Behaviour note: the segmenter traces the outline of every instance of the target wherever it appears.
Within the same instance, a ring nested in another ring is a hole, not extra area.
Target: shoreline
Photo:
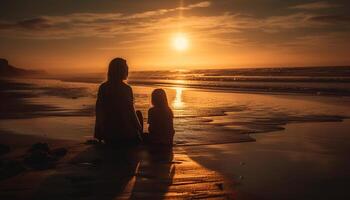
[[[290,88],[284,89],[278,89],[274,90],[270,88],[245,88],[226,86],[219,86],[221,87],[213,86],[209,86],[194,84],[191,85],[175,83],[149,82],[149,83],[131,79],[128,83],[133,86],[147,87],[156,88],[160,87],[171,88],[176,88],[180,87],[184,89],[211,92],[235,93],[240,94],[248,94],[271,95],[275,95],[288,96],[286,95],[295,96],[309,96],[314,97],[312,96],[329,97],[344,97],[346,98],[350,96],[350,93],[348,92],[339,93],[326,91],[315,91],[311,89],[310,91],[304,91],[300,88],[299,90],[295,91],[290,91]],[[105,81],[104,79],[101,81],[95,81],[81,80],[71,79],[59,78],[51,77],[53,78],[41,77],[23,77],[19,78],[1,78],[4,80],[22,80],[30,79],[37,80],[44,80],[59,81],[65,83],[70,83],[93,84],[100,84]],[[264,83],[277,83],[275,82],[268,82],[261,82]],[[244,81],[241,83],[249,83],[249,81]],[[297,81],[292,83],[298,83]],[[313,88],[316,89],[321,89],[319,88]],[[348,81],[344,83],[349,83]],[[237,82],[240,83],[240,81]]]
[[[199,127],[199,123],[208,126],[209,130],[218,131],[222,131],[216,128],[224,127],[223,131],[226,131],[225,126],[243,125],[242,130],[238,127],[237,130],[229,128],[227,130],[241,134],[251,134],[257,132],[262,133],[266,133],[271,131],[280,130],[280,126],[295,122],[300,123],[313,121],[317,122],[330,121],[340,121],[350,117],[350,113],[333,112],[333,114],[328,112],[295,115],[294,113],[282,113],[276,108],[276,112],[269,115],[265,115],[263,119],[258,115],[264,114],[260,109],[265,109],[263,105],[253,105],[258,107],[249,108],[245,103],[250,103],[249,98],[266,99],[265,103],[272,101],[280,102],[284,102],[282,109],[285,109],[286,104],[293,100],[291,103],[307,103],[317,109],[316,107],[310,104],[316,103],[322,107],[329,103],[334,107],[339,106],[350,101],[347,97],[313,96],[297,95],[245,94],[241,93],[229,94],[222,92],[211,93],[214,91],[198,91],[198,89],[186,89],[180,91],[172,89],[167,91],[174,96],[176,104],[180,103],[178,108],[174,107],[176,125],[181,128],[187,124],[182,122],[191,116],[198,120],[188,121]],[[51,122],[55,117],[57,120],[72,119],[75,117],[80,120],[80,123],[92,126],[94,113],[94,107],[95,97],[89,96],[85,97],[84,95],[92,95],[91,90],[95,90],[95,86],[91,86],[84,88],[84,85],[49,84],[42,86],[38,85],[34,87],[30,87],[26,86],[23,88],[15,84],[13,92],[9,93],[6,90],[0,91],[0,95],[4,96],[5,105],[1,108],[2,114],[0,118],[6,120],[8,118],[15,128],[11,131],[20,132],[14,122],[18,119],[24,121],[27,119],[29,124],[31,119],[35,119],[36,124],[47,124],[48,121],[55,126],[58,125]],[[187,95],[195,96],[193,98],[200,98],[204,95],[211,95],[215,96],[220,95],[229,102],[231,98],[238,98],[232,100],[244,102],[243,104],[235,104],[226,106],[221,105],[211,108],[210,101],[204,113],[202,108],[193,108],[198,102],[192,104],[190,107],[186,105]],[[258,117],[249,119],[250,123],[246,121],[239,121],[240,116],[244,118],[249,117],[244,113],[250,109],[258,109],[258,112],[250,113]],[[150,87],[135,87],[135,95],[145,95],[143,90],[150,91]],[[140,100],[142,104],[136,106],[146,112],[148,105],[146,98]],[[214,140],[210,142],[204,140],[198,142],[202,144],[215,143],[226,143],[228,142]],[[51,129],[46,130],[38,127],[36,132],[44,132],[41,134],[51,134]],[[236,138],[230,139],[229,143],[243,140],[237,136]],[[76,97],[74,93],[79,90],[84,90],[79,93],[82,97]],[[264,111],[269,112],[274,109],[274,104]],[[79,123],[75,123],[71,128],[75,128],[80,127]],[[91,127],[85,127],[84,131],[88,130],[92,131]],[[11,128],[6,123],[2,126]],[[11,102],[18,104],[14,107]],[[84,117],[89,120],[82,121]],[[72,133],[69,129],[64,131]],[[193,131],[190,126],[188,131]],[[233,123],[227,123],[231,119]],[[20,92],[15,90],[20,88]],[[72,106],[67,106],[67,104],[72,104]],[[75,137],[79,137],[79,132]],[[336,108],[340,111],[345,110]],[[247,100],[245,96],[249,96]],[[297,110],[299,106],[295,106]]]
[[[250,140],[244,139],[235,141],[231,141],[215,143],[197,143],[199,144],[194,143],[182,144],[183,143],[178,144],[174,144],[174,147],[188,147],[207,146],[224,145],[228,144],[245,143],[256,142],[259,138],[273,134],[285,131],[286,127],[296,125],[320,124],[327,123],[346,123],[350,121],[350,117],[345,117],[340,119],[312,121],[291,121],[286,124],[282,125],[282,128],[277,130],[267,130],[262,132],[250,133],[245,133],[241,134],[252,138]],[[78,138],[71,136],[75,138],[63,138],[53,137],[46,134],[36,134],[28,133],[20,132],[22,133],[6,130],[0,129],[0,134],[4,133],[13,135],[17,135],[25,137],[35,137],[44,139],[46,141],[54,140],[61,141],[71,141],[83,143],[87,140],[92,139],[92,135],[90,136],[86,136],[82,138]],[[81,117],[79,116],[41,116],[37,118],[55,118],[60,117],[64,118],[71,117]],[[29,120],[34,118],[14,119],[10,118],[8,119],[1,119],[0,121],[15,120]],[[80,116],[88,118],[90,116]]]
[[[90,136],[93,129],[94,120],[93,115],[94,97],[89,97],[89,100],[82,100],[71,97],[80,85],[69,86],[64,93],[57,97],[52,95],[62,92],[67,85],[48,85],[42,88],[50,88],[44,94],[30,91],[33,90],[38,90],[35,85],[32,87],[24,86],[14,86],[14,91],[10,93],[6,91],[0,91],[2,96],[6,96],[4,109],[10,108],[8,112],[4,112],[0,122],[0,126],[4,129],[18,133],[48,136],[52,138],[65,139],[83,140]],[[185,108],[190,112],[189,116],[193,115],[198,120],[194,120],[196,126],[200,123],[209,127],[201,131],[209,132],[202,136],[202,133],[196,133],[201,139],[196,141],[190,138],[186,138],[187,133],[181,133],[177,141],[178,146],[196,146],[237,143],[254,141],[250,134],[264,134],[274,131],[280,131],[286,124],[312,122],[322,122],[341,121],[350,117],[342,114],[336,115],[330,113],[298,115],[282,113],[278,110],[276,114],[267,115],[262,118],[251,119],[245,122],[244,119],[250,115],[260,115],[265,113],[252,113],[248,115],[241,115],[240,112],[244,114],[245,110],[249,111],[244,104],[235,107],[211,108],[204,115],[192,113],[191,108]],[[296,95],[271,95],[267,94],[251,95],[237,94],[231,97],[243,99],[246,98],[264,98],[277,102],[286,99],[291,99],[295,101],[310,101],[306,106],[310,105],[310,102],[316,102],[321,106],[325,105],[331,102],[335,106],[339,106],[347,101],[347,98],[325,97],[319,97]],[[175,120],[180,122],[176,125],[185,132],[187,130],[192,133],[191,126],[185,129],[186,123],[181,122],[189,118],[180,111],[175,117]],[[192,95],[212,95],[212,92],[199,92],[195,89],[184,93]],[[210,133],[220,131],[225,132],[227,139],[221,139]],[[34,101],[30,98],[26,98],[26,93],[30,93],[37,98]],[[231,95],[219,93],[214,93],[227,98],[232,96]],[[74,106],[68,107],[65,105],[71,102]],[[11,102],[16,102],[17,106],[12,106]],[[233,126],[233,129],[229,128],[225,129],[225,127]],[[141,90],[145,89],[136,87],[135,89]],[[335,102],[334,98],[341,100]],[[55,93],[55,87],[59,87]],[[236,122],[238,128],[234,127]],[[243,117],[243,121],[238,120]],[[244,126],[240,128],[240,123]],[[235,134],[230,135],[230,131]],[[6,106],[7,102],[11,103]],[[18,87],[21,91],[17,91]],[[92,90],[86,88],[84,90]],[[223,127],[221,131],[219,127]]]
[[[259,90],[255,89],[243,88],[242,89],[231,87],[206,87],[202,85],[185,85],[181,84],[151,83],[147,84],[142,82],[134,81],[130,80],[129,84],[133,86],[149,87],[156,88],[160,87],[171,88],[175,88],[180,87],[184,89],[211,92],[217,92],[245,94],[247,93],[251,94],[270,95],[279,95],[302,96],[311,96],[334,97],[349,97],[350,93],[344,93],[340,94],[323,92],[315,91],[309,92],[297,91],[291,92],[287,92],[283,90],[272,91],[267,88]],[[93,84],[99,84],[103,82],[90,81],[70,80],[72,79],[67,80],[54,78],[42,78],[40,79],[53,80],[60,81],[68,83],[70,82],[74,83]]]

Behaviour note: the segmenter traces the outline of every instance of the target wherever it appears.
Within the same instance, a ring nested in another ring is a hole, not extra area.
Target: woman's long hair
[[[122,58],[115,58],[110,62],[108,70],[108,82],[120,82],[127,79],[128,75],[128,66],[126,60]]]
[[[152,96],[151,98],[153,99],[151,99],[153,106],[157,107],[168,108],[169,106],[168,107],[168,102],[166,94],[164,90],[162,89],[156,89],[152,92]]]

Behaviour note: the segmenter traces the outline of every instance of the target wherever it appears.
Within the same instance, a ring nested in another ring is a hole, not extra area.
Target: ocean
[[[128,83],[138,85],[178,86],[189,88],[207,89],[233,91],[238,92],[266,92],[289,93],[301,93],[323,95],[341,95],[348,96],[350,93],[350,67],[296,67],[292,68],[260,68],[238,69],[183,70],[163,71],[142,71],[130,72]],[[64,80],[90,82],[98,83],[104,80],[105,74],[86,74],[82,76],[61,77]]]

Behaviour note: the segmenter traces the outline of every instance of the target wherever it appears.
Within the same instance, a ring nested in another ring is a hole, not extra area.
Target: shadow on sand
[[[172,163],[173,155],[172,149],[140,147],[128,148],[109,148],[105,146],[89,146],[83,151],[77,154],[68,163],[64,163],[60,166],[57,166],[57,173],[49,177],[43,182],[34,196],[34,199],[76,199],[78,198],[89,199],[161,199],[165,196],[172,181],[175,172],[175,168]]]

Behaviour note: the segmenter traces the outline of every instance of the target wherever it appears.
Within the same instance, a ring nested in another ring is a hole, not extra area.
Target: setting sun
[[[178,51],[186,51],[184,50],[188,49],[188,40],[186,36],[187,35],[181,34],[180,33],[178,34],[173,37],[172,44],[174,48]]]

